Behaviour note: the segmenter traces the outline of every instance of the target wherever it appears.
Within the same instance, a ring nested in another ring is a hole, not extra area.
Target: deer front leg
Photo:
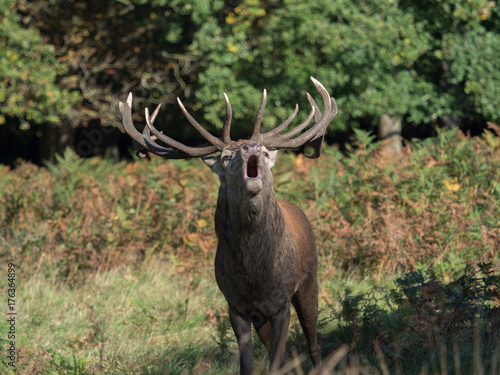
[[[290,320],[290,302],[283,308],[277,314],[270,319],[271,333],[270,369],[271,374],[284,366],[286,359],[286,341]]]
[[[240,365],[240,375],[248,375],[253,373],[253,358],[252,345],[251,324],[249,319],[239,314],[236,310],[229,306],[229,314],[230,322],[236,337],[239,349]]]

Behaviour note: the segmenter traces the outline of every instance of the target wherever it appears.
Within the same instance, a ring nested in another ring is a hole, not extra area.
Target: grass
[[[14,171],[0,166],[0,263],[17,263],[18,355],[16,374],[215,374],[238,372],[236,343],[228,323],[225,302],[215,283],[212,266],[216,241],[211,224],[217,195],[217,180],[200,161],[137,161],[115,164],[101,159],[80,159],[68,151],[57,163],[41,168],[22,162]],[[320,340],[325,364],[339,373],[388,373],[431,373],[498,373],[500,318],[498,260],[500,245],[500,149],[494,126],[481,137],[471,138],[456,131],[442,132],[434,139],[409,143],[403,153],[391,159],[368,133],[357,132],[353,143],[357,146],[345,154],[330,146],[319,160],[308,160],[292,154],[281,154],[274,172],[277,196],[296,202],[306,211],[314,229],[320,257]],[[302,354],[307,352],[297,318],[293,318],[289,340],[290,370],[309,372],[311,363]],[[268,365],[264,347],[255,340],[258,371],[265,372]],[[6,318],[0,322],[1,354],[6,353]],[[0,275],[0,295],[7,295],[7,274]],[[0,372],[13,374],[3,355],[0,359]]]
[[[74,289],[47,275],[33,275],[19,287],[20,305],[18,350],[20,355],[17,374],[215,374],[238,372],[237,347],[228,323],[224,300],[215,284],[211,267],[195,273],[185,271],[178,259],[172,258],[169,263],[153,262],[136,267],[129,266],[92,274]],[[320,339],[325,359],[348,346],[351,357],[349,362],[344,361],[341,366],[361,366],[366,369],[382,369],[373,345],[377,343],[381,356],[391,369],[401,366],[405,373],[421,373],[422,366],[429,366],[430,373],[441,372],[444,363],[453,369],[454,351],[459,353],[462,373],[473,373],[475,349],[481,351],[481,365],[488,370],[498,363],[498,337],[493,334],[500,326],[500,314],[488,316],[488,326],[484,321],[460,322],[461,317],[470,314],[473,309],[465,308],[459,317],[453,315],[455,332],[434,330],[450,317],[440,317],[444,303],[451,304],[450,300],[441,296],[435,280],[430,281],[407,275],[405,281],[409,286],[398,290],[414,295],[403,296],[396,293],[398,283],[385,283],[374,290],[367,281],[350,285],[357,289],[339,289],[341,283],[352,284],[349,280],[322,283],[320,298]],[[305,343],[295,315],[292,320],[289,343],[291,360],[294,351],[305,354]],[[257,368],[264,372],[268,364],[263,346],[256,341]],[[483,320],[482,314],[495,314],[495,309],[482,307],[481,313],[473,316]],[[451,288],[452,293],[459,294],[465,289]],[[307,359],[302,366],[311,369]],[[401,356],[403,363],[395,361]],[[425,310],[427,317],[420,316]]]
[[[178,259],[173,258],[168,262],[151,262],[138,267],[130,266],[90,274],[84,283],[72,288],[59,281],[55,275],[33,275],[19,288],[21,316],[19,326],[19,351],[21,356],[18,366],[18,373],[71,373],[81,367],[81,373],[160,374],[223,373],[238,372],[237,347],[227,320],[227,314],[224,300],[215,283],[212,267],[200,268],[199,272],[186,272]],[[256,351],[260,356],[259,366],[263,369],[267,366],[263,346],[259,345]],[[323,296],[332,295],[333,290],[324,286]],[[299,330],[296,319],[292,330],[297,335]],[[323,302],[323,309],[329,307]]]
[[[159,366],[169,373],[180,373],[201,355],[214,356],[217,351],[215,323],[223,307],[223,299],[208,272],[202,275],[179,272],[178,261],[168,263],[144,265],[137,269],[131,266],[92,274],[76,288],[70,288],[53,278],[37,274],[24,283],[19,290],[21,308],[19,343],[21,358],[19,367],[29,369],[24,373],[33,373],[70,364],[74,355],[83,362],[83,367],[88,371],[102,371],[106,373],[148,373],[147,369]]]

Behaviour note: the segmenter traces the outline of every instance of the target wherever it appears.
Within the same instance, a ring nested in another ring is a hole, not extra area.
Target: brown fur
[[[318,291],[317,278],[317,256],[313,234],[307,218],[299,208],[288,202],[277,202],[274,192],[271,168],[276,160],[277,150],[271,151],[265,147],[290,148],[309,146],[314,152],[306,157],[315,158],[320,157],[325,131],[337,112],[337,104],[320,82],[310,77],[322,98],[323,106],[322,112],[311,97],[307,95],[312,110],[306,121],[286,133],[282,133],[298,113],[298,106],[288,119],[269,132],[261,133],[261,122],[267,98],[266,89],[254,122],[254,129],[251,140],[232,141],[230,135],[232,109],[228,98],[225,93],[226,111],[222,138],[218,138],[207,132],[187,111],[178,97],[180,108],[191,124],[210,144],[198,147],[191,147],[178,142],[164,135],[153,126],[159,107],[150,115],[146,108],[147,126],[141,135],[134,126],[132,119],[132,93],[128,96],[126,102],[119,104],[123,126],[136,143],[138,156],[144,157],[145,149],[168,159],[192,157],[202,157],[205,162],[219,177],[221,183],[215,218],[215,228],[218,239],[215,267],[217,282],[228,303],[230,320],[237,339],[240,353],[240,372],[245,375],[253,372],[252,347],[250,330],[252,322],[270,353],[271,373],[284,365],[286,337],[290,318],[290,304],[294,305],[309,345],[310,356],[315,366],[320,366],[320,350],[316,340]],[[315,123],[296,137],[308,124],[314,116]],[[220,156],[207,156],[217,151],[221,151]]]
[[[315,366],[320,366],[320,350],[316,340],[318,292],[317,277],[317,254],[312,229],[304,213],[295,205],[286,201],[277,201],[272,185],[273,181],[271,170],[276,153],[269,155],[265,147],[252,145],[259,148],[259,165],[262,171],[262,186],[260,190],[250,187],[243,177],[242,170],[246,167],[249,157],[243,150],[244,141],[236,151],[229,150],[232,159],[225,164],[217,157],[204,160],[219,175],[221,183],[215,216],[215,226],[218,242],[215,264],[216,280],[228,303],[231,323],[238,341],[240,353],[240,372],[245,375],[253,372],[253,364],[250,328],[252,323],[270,353],[270,371],[278,370],[285,362],[287,332],[290,318],[290,304],[294,305],[308,342],[311,358]]]

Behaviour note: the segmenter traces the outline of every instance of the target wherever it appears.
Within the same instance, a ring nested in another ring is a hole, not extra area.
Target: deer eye
[[[230,155],[226,155],[221,158],[222,162],[227,162],[231,160],[232,158],[232,156]]]
[[[266,158],[269,158],[270,154],[269,156],[269,153],[265,152],[263,153]]]

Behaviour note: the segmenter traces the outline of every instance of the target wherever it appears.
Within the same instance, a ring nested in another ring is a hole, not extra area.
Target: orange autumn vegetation
[[[453,274],[457,264],[484,261],[497,262],[500,243],[500,147],[497,125],[491,124],[482,137],[472,138],[456,131],[442,131],[436,138],[407,143],[400,155],[389,154],[365,132],[359,132],[353,141],[358,146],[343,154],[337,148],[328,147],[320,159],[309,160],[295,154],[281,154],[275,168],[275,189],[279,197],[293,201],[306,211],[314,229],[324,277],[340,268],[362,274],[381,275],[415,270],[419,264],[427,264],[446,274]],[[112,164],[109,160],[79,158],[69,151],[58,162],[41,168],[28,163],[21,163],[13,170],[0,166],[0,261],[18,261],[27,273],[39,272],[48,263],[61,277],[73,284],[89,271],[106,270],[125,264],[137,264],[174,255],[183,261],[183,268],[209,267],[215,252],[216,241],[212,223],[216,202],[218,182],[201,161],[142,160]]]

